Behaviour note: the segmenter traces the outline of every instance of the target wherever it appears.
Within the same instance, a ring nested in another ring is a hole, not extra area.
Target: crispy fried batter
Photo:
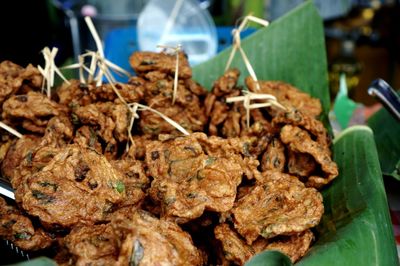
[[[116,265],[119,250],[118,247],[119,240],[114,232],[111,224],[98,224],[100,225],[82,226],[76,226],[62,241],[63,247],[67,250],[69,259],[73,262],[74,265]]]
[[[289,149],[288,154],[288,162],[287,164],[288,168],[288,172],[291,174],[303,177],[307,177],[312,174],[315,170],[317,165],[314,159],[310,154],[300,153],[295,152]]]
[[[31,65],[30,64],[25,68],[6,60],[0,63],[0,104],[4,102],[7,98],[16,93],[22,88],[22,93],[27,90],[32,89],[36,89],[41,87],[43,78],[38,69]],[[24,86],[29,88],[23,88]]]
[[[19,170],[17,168],[28,154],[32,155],[32,151],[36,149],[41,141],[38,137],[31,135],[25,135],[20,139],[16,140],[9,149],[3,161],[1,166],[1,170],[2,176],[6,178],[11,181],[13,180],[16,175],[18,175]],[[20,184],[18,183],[15,185],[17,186]]]
[[[172,76],[175,74],[176,62],[176,55],[172,54],[161,53],[149,52],[134,52],[129,59],[130,64],[135,71],[138,75],[142,75],[148,72],[153,71],[157,71],[166,73]],[[191,78],[192,72],[188,61],[186,56],[184,52],[179,52],[179,64],[178,77],[181,79],[186,79]]]
[[[148,266],[153,265],[204,265],[200,251],[193,245],[192,239],[189,234],[185,232],[176,224],[165,220],[156,218],[143,210],[133,212],[132,218],[128,220],[120,216],[116,216],[112,222],[113,227],[117,234],[119,239],[123,239],[118,263],[121,265],[128,265],[128,264]]]
[[[324,146],[329,147],[331,142],[330,138],[328,135],[327,131],[322,122],[308,115],[306,115],[296,109],[291,109],[286,112],[281,112],[274,117],[272,121],[273,124],[279,124],[283,125],[288,124],[300,127],[306,130],[316,138],[317,142]]]
[[[14,95],[4,102],[2,117],[9,125],[22,125],[26,130],[38,133],[44,133],[44,131],[50,118],[54,116],[58,116],[67,112],[67,108],[47,98],[45,95],[38,92],[31,91],[23,95]]]
[[[293,107],[299,110],[303,113],[311,117],[316,117],[320,115],[322,111],[322,107],[319,99],[311,97],[309,94],[302,92],[293,86],[287,83],[280,81],[258,81],[260,86],[260,90],[257,90],[256,83],[250,76],[245,79],[246,84],[250,91],[257,93],[261,93],[270,94],[274,95],[281,104],[287,107]],[[273,111],[273,109],[270,110]]]
[[[227,260],[237,265],[244,265],[255,253],[254,249],[251,246],[247,245],[245,241],[234,231],[230,228],[228,224],[220,224],[214,228],[215,238],[219,240],[222,245],[224,255]]]
[[[283,144],[278,138],[274,138],[269,144],[265,152],[262,157],[261,162],[261,167],[262,171],[272,170],[276,170],[282,172],[283,172],[285,165],[286,161],[285,152],[285,148]]]
[[[115,207],[123,201],[126,196],[126,190],[123,182],[124,176],[114,169],[104,157],[91,150],[81,148],[76,145],[70,145],[60,150],[48,164],[44,166],[42,170],[31,175],[26,175],[23,185],[17,188],[16,193],[16,197],[21,199],[22,207],[31,215],[38,216],[42,223],[49,225],[57,224],[63,227],[71,227],[79,223],[86,224],[91,224],[105,220],[106,215],[114,211]]]
[[[275,239],[266,246],[264,250],[277,250],[287,255],[291,259],[292,263],[296,262],[305,255],[309,248],[314,238],[313,234],[310,230],[306,230],[300,233],[288,236],[282,236]]]
[[[320,188],[325,185],[332,181],[338,174],[338,168],[336,163],[331,159],[330,154],[330,150],[326,146],[322,145],[317,142],[312,140],[308,132],[298,127],[290,125],[286,125],[281,129],[280,137],[283,143],[287,144],[289,149],[295,152],[302,153],[310,154],[321,167],[322,171],[325,173],[325,177],[313,176],[315,175],[309,177],[306,183],[306,185],[311,187]]]
[[[124,176],[123,182],[125,187],[126,193],[126,197],[123,202],[120,206],[132,206],[137,204],[144,199],[145,195],[145,191],[149,186],[149,180],[144,171],[144,163],[140,161],[130,158],[123,159],[110,161],[114,168],[121,172]]]
[[[240,165],[234,157],[221,154],[205,153],[198,140],[200,138],[207,139],[206,135],[202,133],[196,133],[186,137],[181,137],[163,142],[154,142],[149,144],[146,148],[146,161],[150,174],[154,179],[151,185],[150,193],[154,199],[161,202],[165,216],[176,218],[178,222],[186,222],[197,217],[201,216],[204,210],[209,210],[221,212],[231,210],[236,194],[236,189],[241,180],[242,172]]]
[[[52,244],[52,240],[42,229],[38,228],[34,228],[30,219],[22,214],[18,209],[13,206],[7,204],[5,200],[0,196],[0,237],[12,241],[16,245],[22,249],[27,250],[38,250],[43,249],[48,247]]]
[[[320,193],[313,188],[307,188],[295,177],[275,171],[262,172],[262,178],[250,193],[237,201],[232,211],[234,218],[234,224],[236,229],[246,240],[247,244],[252,244],[260,235],[267,239],[278,235],[290,235],[315,226],[318,224],[322,216],[324,208],[322,202],[322,197]]]

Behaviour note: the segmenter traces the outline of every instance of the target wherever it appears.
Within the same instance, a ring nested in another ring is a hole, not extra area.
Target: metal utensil
[[[2,195],[10,199],[15,200],[14,191],[14,190],[11,185],[9,181],[1,177],[0,178],[0,195]]]
[[[375,79],[370,85],[368,89],[368,91],[369,95],[373,96],[378,98],[378,99],[386,108],[392,115],[400,121],[400,98],[394,90],[387,82],[382,79]]]

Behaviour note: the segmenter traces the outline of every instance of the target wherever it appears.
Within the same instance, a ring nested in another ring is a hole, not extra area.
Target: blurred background
[[[72,63],[85,49],[94,49],[94,43],[83,20],[83,16],[90,15],[105,45],[106,57],[111,61],[122,64],[122,67],[129,68],[127,57],[132,51],[141,49],[138,38],[141,33],[137,29],[138,22],[149,4],[157,1],[153,0],[15,0],[13,1],[3,1],[0,13],[2,40],[0,46],[0,61],[8,59],[25,67],[29,62],[35,65],[44,64],[40,50],[46,46],[60,48],[57,56],[58,66]],[[318,0],[314,1],[324,21],[331,95],[336,96],[340,73],[346,73],[349,94],[352,99],[368,106],[375,104],[377,100],[367,94],[367,88],[373,79],[380,77],[388,82],[396,89],[400,87],[399,49],[400,45],[400,0],[344,0],[338,1]],[[303,2],[303,0],[232,0],[212,1],[190,0],[198,6],[196,13],[205,15],[202,20],[207,27],[214,27],[212,37],[216,43],[214,50],[207,53],[208,58],[231,44],[231,31],[239,19],[250,13],[258,17],[273,21]],[[258,26],[254,24],[243,32],[242,37],[252,34]],[[196,49],[205,53],[206,46],[202,45],[203,38],[199,37]],[[176,23],[183,19],[179,13]],[[158,19],[153,19],[157,23],[164,23]],[[153,11],[148,8],[147,15]],[[200,60],[191,64],[202,62]],[[210,17],[212,21],[206,21]]]

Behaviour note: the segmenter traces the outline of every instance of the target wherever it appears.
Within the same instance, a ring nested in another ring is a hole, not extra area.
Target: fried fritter
[[[106,220],[107,215],[115,210],[118,205],[125,199],[126,195],[125,185],[123,184],[124,177],[119,171],[115,170],[107,160],[101,155],[92,150],[82,148],[76,145],[70,145],[60,150],[43,169],[31,175],[27,175],[22,185],[16,188],[16,197],[21,198],[22,206],[30,215],[38,216],[42,223],[49,225],[57,225],[63,227],[71,227],[78,224],[91,224]]]
[[[247,244],[251,244],[260,236],[266,238],[270,238],[279,235],[289,235],[300,232],[317,225],[321,219],[324,209],[321,195],[315,188],[307,188],[296,177],[275,171],[267,171],[262,173],[262,177],[251,192],[237,201],[232,211],[234,218],[234,224],[236,229],[246,240]]]
[[[264,250],[277,250],[287,255],[291,259],[292,263],[295,263],[305,255],[309,249],[311,244],[314,239],[314,236],[311,230],[306,230],[302,232],[288,236],[281,236],[277,238],[272,240],[272,242],[268,243]]]
[[[278,102],[287,107],[293,107],[299,110],[303,113],[311,117],[316,117],[320,115],[322,111],[322,107],[319,99],[311,97],[309,94],[302,92],[293,86],[287,83],[280,81],[258,81],[261,90],[257,90],[256,83],[250,76],[246,78],[245,82],[247,86],[251,92],[268,94],[272,94],[277,98]],[[271,109],[274,114],[277,113]]]
[[[230,228],[228,224],[221,224],[216,226],[214,230],[215,238],[219,240],[222,245],[223,253],[225,258],[236,265],[244,265],[255,253],[254,249],[251,246],[247,245],[245,241],[234,231]]]
[[[317,142],[312,140],[308,132],[298,127],[290,125],[286,125],[281,129],[280,137],[283,143],[287,144],[289,149],[295,152],[300,153],[305,153],[311,155],[315,160],[321,167],[321,170],[325,173],[325,177],[315,176],[316,175],[310,176],[306,182],[306,186],[320,188],[325,185],[332,181],[338,174],[338,169],[337,165],[330,156],[330,150],[326,146],[322,145]]]
[[[144,166],[143,162],[130,158],[125,158],[123,159],[115,160],[110,162],[114,168],[121,172],[124,176],[123,182],[125,187],[126,193],[126,197],[123,202],[120,206],[133,206],[137,204],[144,199],[145,195],[145,191],[149,186],[150,182],[144,171]]]
[[[30,219],[22,214],[22,212],[15,207],[7,204],[5,200],[0,196],[0,237],[11,241],[20,248],[24,250],[37,250],[44,249],[48,247],[52,244],[53,240],[40,228],[34,228]]]
[[[278,138],[274,138],[269,144],[261,159],[261,167],[262,171],[272,170],[276,170],[278,171],[283,172],[285,165],[286,161],[285,152],[285,148],[283,144]]]
[[[115,158],[118,151],[117,148],[118,141],[123,142],[127,141],[128,137],[129,111],[127,107],[123,104],[115,104],[112,102],[97,102],[99,103],[90,104],[85,106],[77,107],[74,112],[76,116],[81,124],[91,126],[92,128],[97,127],[96,133],[105,143],[105,147],[103,147],[103,153],[108,159]]]
[[[313,173],[316,169],[317,164],[314,159],[310,154],[300,153],[295,152],[289,149],[288,154],[288,161],[287,166],[289,174],[297,175],[298,176],[303,177],[307,177]]]
[[[236,265],[244,265],[252,256],[267,250],[276,250],[281,252],[288,256],[291,260],[294,263],[304,256],[308,250],[313,240],[313,234],[309,229],[302,232],[287,236],[281,236],[271,239],[265,239],[261,237],[259,238],[251,245],[246,244],[245,240],[227,224],[221,224],[216,226],[214,230],[216,239],[218,239],[222,245],[224,255],[227,260]]]
[[[67,112],[67,108],[51,100],[41,93],[32,91],[30,91],[26,94],[22,95],[16,95],[12,96],[4,102],[2,117],[7,124],[14,125],[20,125],[26,130],[37,133],[44,133],[44,131],[50,118],[52,117],[61,115]]]
[[[7,98],[14,94],[18,92],[25,93],[25,91],[32,89],[37,89],[41,87],[43,78],[38,69],[31,65],[30,64],[25,68],[22,67],[9,61],[6,60],[0,63],[0,104],[4,102]],[[28,88],[22,88],[26,86]]]
[[[15,141],[9,149],[3,161],[1,166],[1,170],[2,176],[6,178],[11,181],[12,181],[14,177],[18,174],[19,169],[17,168],[21,163],[24,158],[30,154],[31,157],[32,151],[36,149],[41,142],[41,138],[31,135],[24,135],[23,137]],[[19,182],[14,185],[19,186]]]
[[[80,226],[74,227],[70,233],[62,240],[62,246],[65,248],[68,255],[69,264],[78,265],[99,265],[116,265],[118,259],[119,251],[118,244],[120,240],[117,237],[110,223],[108,224],[103,224],[87,226]]]
[[[149,144],[146,148],[146,163],[149,169],[149,173],[154,179],[151,185],[150,192],[152,198],[160,202],[163,208],[164,215],[176,219],[178,223],[186,222],[195,218],[200,217],[205,210],[221,212],[227,211],[231,209],[236,196],[236,189],[241,181],[243,170],[234,155],[213,154],[205,152],[199,142],[199,138],[207,139],[206,135],[202,133],[195,133],[185,137],[180,137],[162,142],[154,142]]]
[[[206,120],[205,113],[198,96],[185,87],[183,81],[179,82],[175,101],[174,105],[172,102],[173,96],[173,80],[160,80],[154,83],[150,82],[146,83],[145,99],[147,105],[163,114],[176,122],[190,132],[203,131]],[[139,123],[141,130],[144,134],[149,134],[156,137],[159,134],[181,134],[174,127],[157,114],[149,111],[142,111],[140,115],[140,123]]]
[[[157,71],[166,73],[171,76],[175,75],[176,63],[176,55],[172,54],[151,52],[134,52],[129,59],[130,64],[137,74],[140,76],[148,72]],[[190,67],[186,56],[184,52],[179,52],[179,66],[178,75],[179,79],[189,79],[192,75],[192,71]]]
[[[274,125],[278,124],[282,125],[288,124],[302,128],[306,130],[315,137],[317,142],[322,145],[329,147],[331,143],[331,139],[328,135],[327,131],[322,122],[310,116],[304,114],[296,109],[291,109],[285,112],[281,112],[274,117],[272,121]]]
[[[119,216],[114,217],[112,223],[113,227],[119,238],[123,240],[122,242],[119,260],[120,265],[127,265],[132,262],[135,265],[141,265],[145,266],[149,265],[204,265],[200,251],[195,247],[189,234],[185,232],[175,223],[162,219],[158,219],[146,212],[141,210],[136,210],[129,219]]]

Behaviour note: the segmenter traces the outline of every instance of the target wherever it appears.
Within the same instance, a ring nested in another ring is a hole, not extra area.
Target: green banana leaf
[[[400,122],[395,119],[385,108],[383,108],[368,119],[367,124],[371,127],[374,132],[374,136],[380,160],[380,164],[384,175],[390,176],[400,181],[400,143],[399,139],[400,133]]]

